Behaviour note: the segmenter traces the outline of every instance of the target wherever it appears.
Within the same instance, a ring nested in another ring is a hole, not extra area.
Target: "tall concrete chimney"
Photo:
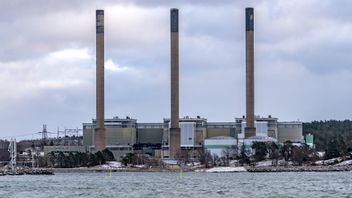
[[[255,99],[254,98],[254,9],[252,8],[246,8],[246,119],[245,138],[251,137],[256,135],[256,129],[254,123],[255,123],[254,104]]]
[[[180,151],[180,139],[179,116],[179,42],[178,13],[178,9],[173,8],[170,11],[171,29],[170,27],[171,33],[171,114],[170,137],[170,158],[175,158],[178,151]]]
[[[106,132],[104,124],[104,10],[96,10],[96,126],[94,134],[94,139],[95,151],[100,151],[106,148]]]

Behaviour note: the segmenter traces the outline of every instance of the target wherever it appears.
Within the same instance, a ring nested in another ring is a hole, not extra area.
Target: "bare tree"
[[[230,160],[234,159],[237,155],[237,148],[234,146],[230,147],[226,147],[228,148],[222,150],[222,158],[224,162],[223,162],[225,166],[229,166]]]
[[[208,168],[211,166],[213,160],[211,155],[209,151],[207,150],[202,149],[197,151],[198,153],[199,159],[202,165],[203,163],[207,169]]]

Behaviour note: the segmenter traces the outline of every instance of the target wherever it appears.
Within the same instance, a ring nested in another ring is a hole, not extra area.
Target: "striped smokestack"
[[[178,9],[170,9],[170,15],[171,29],[170,27],[171,35],[171,113],[170,136],[170,158],[175,158],[178,151],[180,151],[180,139],[179,116],[179,42],[178,13]]]
[[[104,10],[96,10],[96,126],[94,134],[94,139],[95,151],[100,151],[106,148],[106,133],[104,123]]]
[[[246,119],[245,138],[251,137],[256,135],[256,129],[254,124],[255,120],[254,109],[254,58],[254,9],[252,8],[246,8],[246,43]]]

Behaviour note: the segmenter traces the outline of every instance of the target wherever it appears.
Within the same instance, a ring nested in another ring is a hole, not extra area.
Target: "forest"
[[[339,120],[326,120],[324,121],[316,121],[303,123],[303,135],[310,133],[314,135],[314,143],[316,147],[316,150],[321,151],[326,151],[326,158],[331,158],[340,156],[345,155],[352,152],[352,120],[337,121]]]

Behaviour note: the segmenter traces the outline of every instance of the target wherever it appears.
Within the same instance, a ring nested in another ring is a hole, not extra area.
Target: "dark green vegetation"
[[[98,151],[97,153],[93,154],[93,153],[71,152],[67,153],[61,152],[53,152],[49,153],[46,162],[47,160],[47,167],[66,168],[83,167],[87,167],[99,165],[104,164],[108,161],[112,161],[114,160],[114,156],[113,155],[108,149],[104,149],[102,152]]]
[[[314,143],[316,146],[316,150],[321,151],[326,151],[326,159],[328,159],[348,155],[352,150],[352,121],[348,120],[341,121],[333,120],[327,121],[315,121],[307,123],[303,123],[303,135],[310,133],[314,135]]]
[[[154,166],[152,167],[157,167],[161,165],[160,159],[155,158],[150,156],[147,154],[146,154],[128,153],[123,156],[122,155],[120,160],[124,166],[133,165],[145,165],[149,167]]]
[[[260,161],[267,158],[277,161],[280,159],[284,159],[286,161],[291,161],[297,165],[301,165],[304,163],[312,163],[318,159],[317,152],[321,151],[325,152],[325,159],[329,159],[339,157],[350,157],[352,150],[352,121],[348,120],[340,121],[331,120],[327,121],[315,121],[307,123],[303,123],[303,135],[313,134],[315,147],[314,150],[305,145],[299,146],[294,146],[292,143],[288,142],[282,145],[273,143],[253,142],[252,148],[255,152],[252,161]],[[248,163],[248,156],[245,155],[244,149],[243,148],[240,157],[242,162]]]
[[[8,161],[10,157],[8,150],[9,143],[8,141],[0,140],[0,161]]]
[[[317,160],[319,160],[315,150],[310,148],[304,144],[298,146],[294,145],[290,142],[287,142],[283,144],[279,144],[272,142],[253,142],[251,147],[253,154],[252,158],[248,157],[251,156],[245,153],[245,148],[241,149],[241,154],[239,157],[241,164],[249,164],[252,162],[258,162],[268,158],[272,160],[272,165],[278,165],[278,160],[284,160],[285,162],[292,161],[294,165],[299,165],[300,167],[303,163],[307,164],[311,164]]]

